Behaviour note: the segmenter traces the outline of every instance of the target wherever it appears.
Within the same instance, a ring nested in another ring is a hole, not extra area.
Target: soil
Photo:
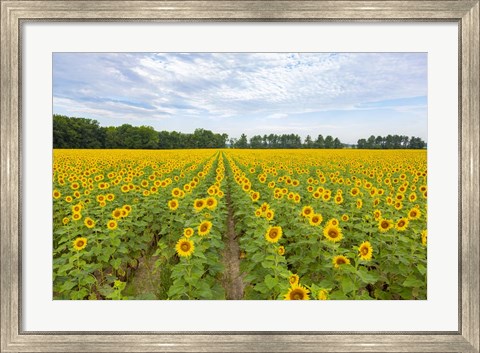
[[[244,289],[244,285],[242,279],[242,275],[240,271],[240,257],[239,259],[240,250],[237,238],[235,232],[235,226],[233,212],[233,208],[231,202],[230,191],[228,188],[225,196],[227,203],[228,210],[227,227],[227,231],[224,237],[225,246],[223,254],[223,261],[225,268],[223,280],[223,287],[224,285],[227,300],[239,300],[243,299]]]

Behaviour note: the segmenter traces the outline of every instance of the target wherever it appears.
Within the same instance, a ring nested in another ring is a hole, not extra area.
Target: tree
[[[313,148],[314,146],[314,144],[313,140],[312,140],[310,135],[307,135],[304,142],[304,148]]]
[[[325,142],[324,137],[320,134],[319,136],[318,134],[317,140],[315,142],[315,147],[318,148],[325,148]]]
[[[263,147],[263,141],[262,136],[258,135],[256,135],[251,138],[250,139],[250,148],[258,149]]]
[[[334,144],[334,140],[332,136],[328,135],[325,139],[325,148],[327,149],[329,149],[333,148]]]
[[[357,148],[362,149],[368,148],[367,145],[367,143],[366,139],[359,139],[357,142]]]
[[[338,149],[339,149],[343,148],[343,144],[341,142],[338,138],[335,138],[333,142],[333,148]]]
[[[236,148],[244,148],[242,149],[248,148],[248,142],[247,137],[246,135],[242,133],[242,134],[238,140],[235,145]]]

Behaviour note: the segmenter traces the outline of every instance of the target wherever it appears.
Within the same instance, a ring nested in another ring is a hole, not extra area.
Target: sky
[[[53,53],[53,113],[97,120],[101,126],[118,126],[124,124],[151,126],[157,130],[192,132],[199,127],[238,138],[244,132],[249,138],[254,135],[294,133],[304,138],[309,134],[314,140],[318,135],[338,137],[343,143],[355,144],[359,138],[381,135],[395,134],[420,137],[427,142],[427,53]]]

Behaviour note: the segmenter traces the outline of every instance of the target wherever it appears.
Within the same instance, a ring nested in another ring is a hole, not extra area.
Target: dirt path
[[[157,257],[150,256],[146,256],[139,259],[139,265],[134,273],[133,277],[129,280],[125,290],[124,291],[124,295],[130,296],[136,299],[141,299],[145,300],[148,299],[152,300],[158,299],[155,294],[158,290],[158,285],[154,282],[159,279],[159,274],[154,275],[152,274]]]
[[[226,299],[231,300],[238,300],[243,299],[244,283],[243,285],[242,276],[240,272],[240,261],[239,256],[240,250],[238,242],[236,238],[234,223],[233,208],[231,202],[230,190],[227,188],[226,197],[228,210],[227,227],[227,232],[224,238],[225,246],[223,254],[223,261],[225,268],[223,283],[226,294]]]

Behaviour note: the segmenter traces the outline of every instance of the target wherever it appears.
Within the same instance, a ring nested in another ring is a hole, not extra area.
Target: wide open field
[[[426,299],[426,254],[427,174],[426,151],[402,150],[228,150],[54,150],[53,179],[53,290],[55,299]]]

